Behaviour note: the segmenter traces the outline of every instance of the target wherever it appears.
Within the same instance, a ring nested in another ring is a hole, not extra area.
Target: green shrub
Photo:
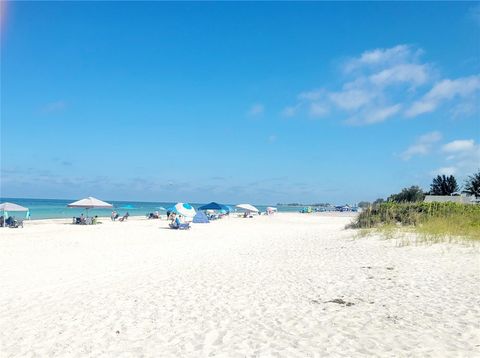
[[[404,203],[386,202],[366,209],[359,214],[356,220],[351,227],[356,228],[377,228],[385,226],[408,226],[413,227],[419,232],[434,235],[446,235],[461,236],[472,239],[480,240],[480,205],[469,205],[465,204],[436,202],[430,203],[421,202],[413,203]]]

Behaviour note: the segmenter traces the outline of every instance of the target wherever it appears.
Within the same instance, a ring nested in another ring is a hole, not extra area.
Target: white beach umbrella
[[[267,211],[270,211],[275,212],[279,210],[275,207],[267,207]]]
[[[83,208],[87,210],[87,217],[88,215],[88,209],[97,208],[113,208],[112,204],[102,201],[93,197],[89,197],[82,199],[72,203],[68,204],[68,207],[73,208]]]
[[[87,197],[87,198],[79,200],[75,202],[68,204],[68,207],[75,208],[83,208],[87,209],[96,208],[113,208],[112,204],[110,204],[100,200],[93,197]]]
[[[195,210],[190,204],[186,203],[178,203],[174,205],[173,210],[175,212],[181,215],[188,217],[193,217],[196,215],[196,211]]]
[[[259,212],[259,210],[257,208],[250,204],[239,204],[235,207],[248,211],[255,212]]]
[[[28,211],[29,209],[13,203],[6,202],[1,204],[0,205],[0,211]]]

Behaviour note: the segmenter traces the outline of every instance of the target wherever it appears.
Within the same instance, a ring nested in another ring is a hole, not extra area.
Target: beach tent
[[[187,203],[178,203],[174,205],[170,210],[171,211],[178,214],[182,215],[186,217],[194,217],[196,213],[195,209],[189,204]]]
[[[13,203],[6,202],[1,204],[0,205],[0,212],[3,212],[4,217],[3,226],[5,226],[5,221],[8,217],[9,216],[8,212],[26,212],[26,217],[28,217],[29,213],[29,209]]]
[[[196,213],[196,214],[193,218],[193,223],[209,223],[209,220],[207,216],[204,212],[200,211]]]
[[[113,208],[112,204],[110,204],[100,200],[93,197],[87,197],[87,198],[79,200],[75,202],[68,204],[67,206],[71,208],[83,208],[87,210],[87,217],[88,215],[88,209],[97,208]]]
[[[211,202],[211,203],[204,205],[198,208],[198,210],[214,210],[218,211],[220,210],[229,211],[228,207],[224,205],[216,203],[217,202]]]
[[[259,212],[259,210],[257,208],[250,204],[239,204],[235,207],[248,211],[253,212]]]

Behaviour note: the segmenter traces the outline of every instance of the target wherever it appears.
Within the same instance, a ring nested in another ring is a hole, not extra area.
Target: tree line
[[[402,202],[418,202],[423,201],[426,195],[435,195],[448,196],[456,194],[460,192],[460,188],[455,177],[452,175],[448,176],[444,175],[439,175],[432,179],[429,191],[425,192],[418,186],[413,186],[403,189],[398,193],[390,195],[387,199],[380,198],[374,201],[373,205],[376,205],[380,204],[386,201],[399,203]],[[476,198],[480,198],[480,171],[466,178],[462,192],[468,195],[474,196]],[[370,202],[363,201],[358,204],[358,206],[364,208],[372,205]]]

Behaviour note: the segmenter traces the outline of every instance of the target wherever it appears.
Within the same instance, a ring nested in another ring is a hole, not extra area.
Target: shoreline
[[[339,212],[334,211],[330,212],[315,212],[311,213],[289,212],[278,212],[273,215],[286,215],[297,214],[303,216],[308,215],[312,216],[327,217],[355,217],[359,214],[355,212]],[[50,221],[55,222],[70,220],[72,220],[73,216],[69,217],[55,218],[27,219],[24,219],[24,223],[42,222],[46,222]],[[144,219],[149,220],[145,215],[137,215],[131,214],[128,220],[134,219],[135,220]],[[98,216],[98,220],[107,220],[111,221],[110,216]],[[166,218],[166,214],[161,214],[161,219],[151,219],[154,220],[165,220],[164,217]],[[241,212],[235,212],[230,214],[231,217],[234,217]],[[254,215],[255,218],[258,215]],[[264,214],[260,216],[265,216]]]

